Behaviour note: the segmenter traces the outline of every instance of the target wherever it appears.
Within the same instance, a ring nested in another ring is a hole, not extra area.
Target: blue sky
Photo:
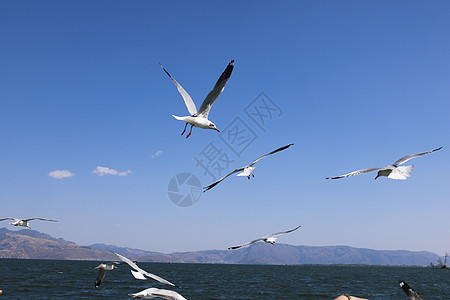
[[[34,222],[33,229],[82,244],[103,243],[166,252],[225,248],[267,234],[303,225],[300,230],[280,238],[278,242],[298,245],[343,245],[379,249],[427,250],[442,254],[450,249],[447,230],[449,226],[450,116],[450,3],[446,1],[284,1],[276,3],[265,1],[232,2],[206,1],[196,3],[143,1],[1,1],[0,6],[1,47],[0,90],[0,193],[2,217],[45,217],[57,219],[58,223]],[[253,179],[231,177],[203,195],[193,206],[182,208],[173,204],[166,194],[171,177],[183,172],[194,174],[205,187],[212,181],[193,161],[212,142],[234,161],[229,166],[230,170],[248,163],[263,154],[290,143],[296,146],[259,162]],[[235,59],[235,68],[225,89],[211,110],[210,118],[222,131],[238,117],[252,130],[257,138],[238,156],[221,140],[217,131],[195,128],[189,140],[179,135],[185,125],[170,115],[187,115],[187,110],[174,85],[159,66],[159,61],[185,89],[199,106],[231,59]],[[375,173],[332,181],[323,179],[367,167],[385,166],[405,155],[441,147],[441,151],[410,161],[416,167],[410,179],[401,182],[384,178],[374,181]],[[245,109],[263,91],[282,111],[261,129],[245,114]],[[67,170],[74,176],[59,179],[48,176],[54,170]],[[94,173],[97,167],[115,174]]]

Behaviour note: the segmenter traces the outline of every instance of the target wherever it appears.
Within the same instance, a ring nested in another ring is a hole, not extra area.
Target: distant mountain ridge
[[[51,237],[50,235],[44,234],[34,230],[24,229],[17,231],[11,231],[5,228],[0,228],[0,258],[14,258],[37,259],[77,260],[110,260],[115,259],[115,255],[109,252],[80,246],[72,242],[66,241],[64,239]]]
[[[169,254],[165,254],[154,252],[133,258],[139,261],[150,262],[198,263],[250,264],[288,264],[292,265],[299,264],[356,264],[379,265],[428,265],[432,262],[435,262],[440,257],[436,254],[431,252],[423,251],[418,252],[405,250],[377,250],[344,246],[296,246],[278,243],[271,245],[264,243],[257,243],[248,247],[235,250],[210,250],[186,252],[177,252]],[[115,251],[122,254],[119,246]],[[88,247],[95,247],[94,244]]]
[[[248,247],[235,250],[211,250],[184,252],[177,252],[168,254],[125,247],[97,243],[89,246],[81,246],[61,238],[55,238],[40,232],[28,229],[16,231],[11,231],[5,228],[0,228],[0,258],[15,258],[77,260],[117,261],[117,257],[108,250],[113,251],[142,262],[206,263],[241,264],[356,264],[379,265],[428,265],[432,262],[436,262],[439,257],[437,254],[425,251],[389,250],[377,250],[344,246],[296,246],[278,243],[271,245],[264,243],[256,243]]]

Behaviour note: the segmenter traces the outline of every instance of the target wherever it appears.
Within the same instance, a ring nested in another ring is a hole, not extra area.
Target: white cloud
[[[163,154],[163,151],[161,150],[159,150],[151,156],[152,159],[157,157]]]
[[[49,172],[48,176],[57,179],[61,179],[65,178],[74,177],[72,176],[76,175],[68,170],[56,170]]]
[[[97,166],[93,173],[98,175],[99,176],[107,175],[126,176],[132,173],[131,170],[120,172],[116,170],[108,168],[108,167]]]

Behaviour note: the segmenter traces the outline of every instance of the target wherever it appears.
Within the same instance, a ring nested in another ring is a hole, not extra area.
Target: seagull
[[[385,167],[381,168],[371,168],[363,169],[346,174],[340,176],[334,177],[329,177],[325,179],[337,179],[357,175],[375,171],[378,171],[377,175],[374,180],[381,176],[385,176],[391,179],[404,180],[411,176],[414,166],[415,165],[401,166],[400,165],[410,160],[410,159],[425,155],[442,149],[442,147],[429,151],[416,154],[408,155],[398,160],[394,163]]]
[[[214,123],[208,120],[208,115],[211,107],[218,97],[223,90],[227,82],[231,75],[232,71],[234,67],[234,60],[231,61],[226,68],[216,83],[213,89],[209,93],[206,97],[198,112],[191,97],[183,88],[168,72],[164,67],[160,64],[163,69],[166,73],[172,80],[176,86],[179,92],[183,98],[189,112],[190,116],[181,117],[173,115],[172,116],[178,120],[181,120],[186,122],[184,129],[181,135],[185,133],[187,125],[190,124],[191,126],[189,134],[185,137],[187,138],[191,135],[193,127],[197,127],[205,129],[212,129],[220,132]]]
[[[229,246],[228,250],[241,248],[242,247],[250,245],[259,241],[263,241],[267,243],[274,244],[276,240],[276,236],[283,234],[289,233],[294,231],[301,227],[301,225],[291,230],[276,233],[260,238],[254,240],[250,242],[246,243],[242,245],[230,247]]]
[[[122,264],[126,264],[124,263],[112,262],[110,263],[103,263],[96,267],[94,268],[98,269],[97,276],[94,283],[95,287],[98,288],[102,282],[106,274],[106,271],[111,271],[109,270],[117,269],[117,265]]]
[[[0,219],[0,221],[7,220],[14,220],[14,222],[9,223],[14,226],[19,226],[31,228],[28,223],[29,221],[34,220],[41,220],[46,221],[57,222],[56,220],[52,220],[44,218],[34,218],[22,219],[14,218],[8,217],[10,218],[4,218]]]
[[[288,148],[295,144],[290,144],[285,146],[284,146],[277,149],[271,152],[260,157],[247,166],[236,169],[220,179],[206,187],[204,187],[204,191],[202,192],[205,192],[209,190],[215,186],[229,176],[235,173],[240,172],[237,176],[247,176],[248,179],[250,179],[250,176],[254,176],[252,173],[256,167],[253,167],[258,161],[268,156]]]
[[[408,284],[404,281],[403,280],[399,281],[399,283],[400,286],[408,297],[413,300],[422,300],[422,299]]]
[[[149,273],[142,269],[138,267],[136,263],[135,263],[126,257],[112,251],[111,252],[113,253],[119,257],[119,258],[130,266],[135,270],[145,276],[149,277],[162,283],[167,284],[172,286],[176,286],[174,284],[156,275]],[[135,277],[135,278],[137,277],[133,274]]]
[[[170,300],[186,300],[186,298],[185,298],[176,292],[171,290],[160,289],[154,288],[149,288],[134,294],[130,294],[128,295],[134,298],[132,299],[138,299],[142,298],[147,299],[157,298],[158,297]]]

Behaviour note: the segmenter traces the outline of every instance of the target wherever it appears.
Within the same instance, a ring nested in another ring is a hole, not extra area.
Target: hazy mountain
[[[381,265],[428,265],[432,262],[435,263],[439,257],[437,254],[425,251],[418,252],[403,250],[376,250],[361,248],[355,248],[347,246],[295,246],[277,243],[273,245],[261,242],[252,245],[248,247],[235,250],[211,250],[184,252],[178,252],[167,254],[113,246],[109,246],[102,244],[89,245],[89,247],[100,249],[110,249],[118,253],[129,256],[139,261],[154,262],[195,263],[217,263],[240,264],[358,264]]]
[[[77,244],[60,239],[54,238],[48,235],[29,229],[24,229],[17,231],[11,231],[5,228],[0,228],[0,258],[22,258],[45,259],[78,260],[110,260],[117,259],[115,255],[109,252],[90,248],[77,245]]]
[[[149,251],[138,249],[126,247],[121,247],[113,245],[109,245],[101,243],[97,243],[92,245],[87,246],[87,247],[95,249],[108,251],[110,250],[123,255],[126,256],[135,257],[139,257],[147,255],[156,255],[154,254],[160,255],[161,253]]]
[[[428,265],[436,262],[439,256],[433,253],[424,251],[419,252],[403,250],[376,250],[343,246],[295,246],[284,244],[276,244],[272,245],[261,242],[247,247],[235,250],[212,250],[171,253],[167,254],[125,247],[120,247],[112,245],[98,244],[87,246],[80,246],[72,242],[54,238],[48,235],[33,230],[25,229],[17,231],[11,231],[5,228],[0,228],[0,258],[24,258],[59,259],[117,261],[117,257],[108,250],[122,254],[138,261],[155,262],[200,263],[254,264],[358,264],[381,265]]]

